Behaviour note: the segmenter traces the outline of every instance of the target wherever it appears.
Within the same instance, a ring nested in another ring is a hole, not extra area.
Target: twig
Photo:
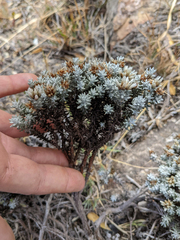
[[[66,196],[70,201],[72,204],[74,208],[81,220],[82,222],[84,232],[85,230],[86,235],[90,235],[91,233],[90,229],[88,225],[86,215],[82,205],[81,198],[80,200],[81,194],[83,190],[79,191],[81,192],[77,192],[73,193],[73,198],[68,194],[66,194]]]
[[[158,220],[159,219],[156,219],[153,224],[148,235],[147,236],[145,240],[149,240],[149,238],[151,235],[156,224]]]
[[[141,186],[133,179],[128,175],[126,173],[126,178],[132,183],[139,188],[141,188]]]
[[[53,194],[50,194],[50,195],[47,201],[46,202],[46,208],[43,222],[39,235],[39,240],[43,240],[43,237],[46,226],[47,221],[50,208],[50,204],[52,200],[53,196]]]
[[[55,224],[59,225],[60,228],[62,228],[64,233],[60,233],[66,238],[66,240],[70,239],[69,238],[67,234],[67,232],[65,228],[64,224],[63,224],[58,220],[53,217],[49,217],[49,219],[50,219],[54,222],[52,223],[57,223]],[[56,227],[56,229],[57,229],[57,228]]]
[[[169,100],[169,96],[168,98],[165,99],[167,100],[165,100],[161,109],[158,114],[155,118],[155,119],[152,120],[148,122],[149,125],[149,122],[153,122],[152,123],[148,129],[147,132],[148,132],[152,129],[155,124],[157,119],[160,119],[162,114],[163,114],[165,108],[168,104]]]
[[[174,110],[161,119],[162,121],[166,121],[168,119],[172,117],[179,112],[180,112],[180,109],[176,110]]]
[[[164,215],[162,214],[157,211],[152,210],[148,208],[137,206],[136,206],[139,210],[140,212],[145,213],[153,213],[161,215]]]
[[[166,235],[172,233],[170,231],[166,231],[166,232],[159,236],[159,238],[164,237]]]
[[[78,211],[77,207],[76,207],[74,199],[68,194],[67,193],[65,194],[67,198],[71,203],[75,210],[77,214],[79,214]]]
[[[82,191],[78,192],[75,192],[74,195],[74,199],[76,207],[78,211],[78,214],[81,220],[83,227],[84,232],[85,230],[86,236],[90,236],[92,232],[91,231],[88,224],[85,212],[82,204],[81,197],[81,193]]]
[[[47,227],[47,231],[51,232],[53,234],[58,237],[60,237],[58,238],[64,240],[66,239],[62,237],[63,233],[57,229],[52,229],[49,227]]]
[[[139,189],[137,194],[135,194],[137,195],[128,200],[123,204],[120,206],[116,208],[108,208],[105,212],[104,211],[95,223],[97,229],[99,227],[102,221],[106,216],[107,215],[111,213],[119,213],[128,208],[128,207],[134,205],[132,206],[136,205],[132,202],[135,200],[141,195],[145,192],[146,192],[148,188],[146,188],[142,190],[142,189],[144,186],[140,189]]]
[[[106,26],[105,24],[104,31],[104,61],[106,61],[107,55],[107,45],[108,41],[107,40],[107,35]]]
[[[134,208],[134,212],[133,217],[130,217],[129,215],[129,211],[127,214],[128,220],[129,218],[130,226],[130,235],[131,239],[129,240],[133,240],[132,231],[132,223],[136,218],[137,212],[137,208]]]
[[[129,234],[125,231],[119,226],[113,222],[110,218],[107,217],[108,221],[110,221],[112,225],[114,225],[118,230],[127,235],[128,235],[129,238]]]

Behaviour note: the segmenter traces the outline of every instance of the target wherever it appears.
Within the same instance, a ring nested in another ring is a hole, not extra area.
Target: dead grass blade
[[[172,19],[172,15],[173,9],[174,9],[177,2],[177,0],[173,0],[169,13],[167,21],[167,28],[165,32],[163,32],[163,33],[158,39],[158,43],[163,40],[165,36],[166,36],[171,25]]]
[[[32,25],[38,21],[45,19],[57,12],[60,11],[64,10],[62,8],[62,7],[64,3],[63,1],[60,7],[59,5],[59,8],[55,10],[54,10],[47,14],[38,18],[32,19],[31,21],[24,25],[19,28],[16,32],[17,33],[12,34],[6,41],[4,38],[5,42],[0,45],[0,49],[1,48],[6,44],[9,42],[20,33],[24,30]]]
[[[0,74],[5,71],[10,67],[16,62],[23,57],[34,50],[49,39],[53,36],[57,34],[58,32],[58,31],[54,33],[53,34],[42,41],[37,45],[32,47],[22,55],[14,60],[13,62],[8,65],[3,69],[0,71]]]

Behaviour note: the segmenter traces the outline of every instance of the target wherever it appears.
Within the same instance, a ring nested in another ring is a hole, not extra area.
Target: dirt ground
[[[142,167],[144,167],[144,169],[137,168],[125,165],[121,165],[120,169],[122,173],[128,173],[128,175],[136,180],[140,185],[144,183],[147,173],[154,172],[157,170],[155,169],[148,169],[152,167],[157,167],[157,164],[153,162],[149,159],[149,150],[155,151],[154,152],[158,155],[159,155],[163,154],[163,150],[165,146],[165,145],[169,144],[170,146],[173,142],[173,138],[180,130],[180,119],[179,114],[176,118],[172,118],[167,121],[160,129],[154,129],[147,134],[142,140],[137,142],[134,144],[130,144],[123,152],[122,156],[120,157],[121,161],[125,162],[129,164],[136,165]],[[118,168],[118,162],[117,164],[116,168],[117,166]]]
[[[179,95],[180,89],[179,81],[180,51],[179,39],[180,33],[180,2],[176,1],[116,0],[100,1],[47,1],[2,1],[0,11],[0,75],[6,75],[24,72],[30,72],[37,75],[43,70],[56,71],[61,63],[74,57],[79,57],[80,59],[97,57],[108,61],[109,57],[115,58],[120,55],[125,56],[125,60],[141,74],[147,67],[155,67],[158,74],[164,78],[163,86],[166,93],[162,104],[156,107],[152,107],[139,119],[135,128],[129,131],[127,136],[123,138],[109,158],[109,153],[122,134],[117,134],[114,139],[98,152],[90,179],[82,195],[82,200],[92,234],[91,236],[87,236],[72,204],[72,196],[68,194],[57,194],[42,196],[25,196],[1,193],[0,199],[6,198],[7,203],[15,199],[17,205],[12,209],[6,204],[0,204],[0,214],[7,219],[13,230],[17,240],[25,240],[30,239],[35,240],[64,239],[68,240],[83,239],[116,239],[147,239],[171,239],[168,234],[169,230],[161,228],[159,211],[161,207],[154,203],[153,195],[148,191],[145,185],[147,176],[150,172],[157,173],[158,165],[149,159],[149,150],[153,150],[158,155],[162,154],[164,146],[173,144],[173,137],[180,132],[180,99]],[[10,108],[11,102],[18,96],[12,96],[0,99],[0,108],[7,111],[14,113]],[[43,223],[47,206],[51,207],[47,218],[45,231]],[[95,213],[99,219],[93,224],[95,217],[89,217],[88,213]],[[102,166],[107,170],[105,174],[100,176],[100,170]],[[33,141],[23,139],[27,144],[32,145]],[[100,220],[105,224],[100,226]]]

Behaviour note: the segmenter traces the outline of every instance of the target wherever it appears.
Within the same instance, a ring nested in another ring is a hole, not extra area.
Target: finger
[[[21,131],[17,129],[13,127],[14,128],[9,127],[12,125],[9,121],[10,118],[11,120],[12,115],[4,111],[0,110],[0,132],[2,132],[7,135],[13,137],[17,138],[27,136],[28,134],[23,131],[24,132],[19,132]]]
[[[24,131],[21,132],[21,131],[14,127],[11,128],[11,124],[12,125],[9,121],[12,117],[12,115],[2,110],[0,110],[0,132],[1,132],[11,137],[18,138],[23,137],[28,135],[30,134],[28,134]],[[40,128],[40,126],[36,125],[36,129],[40,132],[42,133],[45,132],[44,129]],[[55,128],[54,125],[52,123],[52,128],[56,129]],[[50,122],[50,120],[47,120],[47,122]]]
[[[31,79],[36,80],[37,78],[37,76],[33,74],[29,73],[21,73],[19,74],[11,75],[7,76],[3,75],[4,76],[0,76],[0,97],[4,97],[5,96],[14,94],[27,90],[28,86],[28,80]]]
[[[0,134],[0,176],[4,176],[3,175],[9,167],[9,155],[4,147],[2,143],[2,134]]]
[[[53,193],[60,193],[75,192],[79,191],[83,189],[85,183],[83,175],[79,172],[77,170],[65,167],[51,165],[45,164],[38,164],[26,158],[15,155],[11,155],[9,168],[3,176],[0,176],[0,191],[24,194],[34,194],[41,195]]]
[[[1,133],[1,140],[4,147],[9,154],[13,154],[23,156],[32,160],[40,164],[50,164],[64,166],[68,166],[68,161],[65,156],[61,150],[47,148],[39,147],[30,147],[28,146],[16,139],[14,139],[5,135]]]
[[[15,240],[15,237],[12,230],[6,220],[1,217],[0,218],[0,228],[1,240]]]

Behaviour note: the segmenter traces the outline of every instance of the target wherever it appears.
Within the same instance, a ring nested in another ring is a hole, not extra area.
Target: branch
[[[50,194],[50,195],[47,201],[46,202],[46,208],[43,222],[39,235],[39,240],[43,240],[43,236],[45,231],[47,221],[50,208],[50,204],[52,200],[53,196],[53,194]]]
[[[121,212],[129,207],[129,206],[134,205],[133,201],[134,201],[141,195],[145,192],[146,192],[148,188],[143,189],[142,191],[138,191],[137,195],[133,197],[127,201],[119,207],[115,208],[108,208],[98,219],[95,223],[97,229],[99,227],[102,221],[106,216],[107,215],[111,213],[117,213]]]

